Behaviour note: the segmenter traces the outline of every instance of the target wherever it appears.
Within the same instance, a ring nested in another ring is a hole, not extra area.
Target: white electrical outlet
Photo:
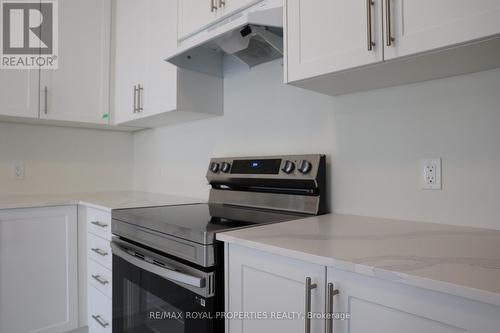
[[[18,162],[20,161],[12,163],[12,167],[13,179],[18,180],[23,180],[25,177],[25,166],[23,162]]]
[[[432,159],[423,159],[420,161],[421,177],[421,188],[427,190],[441,190],[442,186],[441,181],[441,158],[434,158]]]

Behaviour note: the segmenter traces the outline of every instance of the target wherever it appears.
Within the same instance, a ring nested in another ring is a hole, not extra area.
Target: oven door
[[[214,332],[215,302],[214,294],[215,278],[214,273],[205,272],[116,238],[112,241],[113,261],[113,333],[197,333]]]

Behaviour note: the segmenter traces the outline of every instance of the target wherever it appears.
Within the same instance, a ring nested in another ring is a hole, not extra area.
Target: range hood
[[[175,52],[167,57],[167,61],[179,67],[200,72],[211,75],[222,77],[222,64],[224,55],[232,55],[251,67],[283,57],[283,0],[265,0],[223,19],[205,29],[181,41]]]

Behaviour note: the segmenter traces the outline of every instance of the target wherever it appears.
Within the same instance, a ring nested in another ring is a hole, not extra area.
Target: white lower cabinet
[[[106,239],[101,238],[89,232],[88,237],[88,258],[101,265],[105,267],[111,268],[112,262],[112,256],[111,252],[110,241]]]
[[[112,272],[109,268],[104,267],[92,260],[88,260],[88,279],[87,279],[89,287],[93,287],[98,290],[110,299],[112,298]]]
[[[461,332],[480,333],[497,333],[500,326],[500,308],[484,303],[477,302],[454,296],[385,280],[380,278],[371,277],[332,268],[328,268],[327,283],[332,283],[339,293],[333,297],[333,312],[338,314],[349,313],[351,320],[333,320],[333,332],[338,333],[422,333],[457,333]]]
[[[225,323],[229,333],[254,333],[262,332],[285,333],[295,332],[328,333],[457,333],[461,332],[480,333],[497,333],[500,326],[500,307],[444,293],[411,286],[375,277],[354,273],[288,258],[232,244],[226,244],[226,311],[249,317],[261,312],[280,314],[288,312],[299,312],[302,316],[308,309],[316,319],[311,320],[310,332],[306,330],[306,324],[303,318],[294,320],[284,319],[229,319]],[[306,280],[309,276],[316,287],[308,292],[306,286]],[[311,307],[306,309],[307,295],[311,296]]]
[[[267,319],[246,319],[236,318],[228,321],[229,332],[234,333],[278,332],[289,333],[304,333],[306,323],[302,315],[306,309],[306,282],[309,278],[316,287],[308,292],[311,299],[310,311],[317,313],[324,313],[326,267],[311,264],[250,249],[230,244],[228,254],[228,260],[227,303],[227,312],[243,312],[257,316],[261,313],[265,313],[270,317]],[[310,332],[319,333],[324,332],[324,320],[311,320]],[[289,320],[277,317],[284,315],[293,317],[296,313],[297,318]],[[270,318],[274,314],[276,318]]]
[[[89,328],[89,333],[110,333],[113,331],[112,326],[112,316],[113,310],[112,306],[113,284],[111,244],[111,212],[92,208],[86,206],[85,223],[87,227],[87,299],[87,324]]]
[[[88,321],[89,333],[112,333],[112,301],[99,291],[95,288],[89,288],[89,315]]]
[[[87,229],[87,288],[87,324],[89,328],[89,333],[112,333],[112,255],[110,246],[111,236],[111,213],[108,211],[103,211],[87,207],[85,216]]]
[[[78,328],[77,227],[77,206],[59,206],[52,207],[0,210],[0,332],[5,333],[58,333],[72,330]]]

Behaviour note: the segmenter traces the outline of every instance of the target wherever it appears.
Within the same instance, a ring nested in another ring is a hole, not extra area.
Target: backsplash
[[[500,108],[500,70],[496,70],[451,78],[337,97],[330,97],[282,84],[281,60],[266,64],[250,70],[231,58],[225,61],[225,113],[223,117],[134,133],[135,189],[195,196],[206,196],[208,192],[205,175],[210,156],[318,153],[328,154],[328,171],[330,187],[330,209],[338,213],[375,216],[500,229],[500,206],[497,201],[500,196]],[[443,191],[422,191],[419,185],[419,159],[442,157]]]
[[[106,191],[128,190],[132,188],[133,152],[132,134],[126,133],[96,130],[0,123],[0,195],[20,195]],[[25,180],[14,180],[13,175],[13,163],[19,161],[25,165]]]

